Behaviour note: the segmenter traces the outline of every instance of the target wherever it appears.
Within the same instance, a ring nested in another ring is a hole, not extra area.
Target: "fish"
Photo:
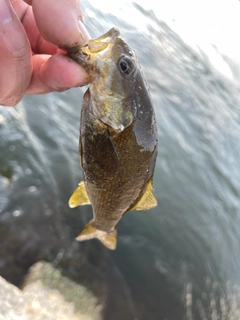
[[[117,28],[113,28],[101,36],[95,39],[90,39],[86,45],[71,48],[67,51],[68,56],[84,68],[90,77],[89,86],[84,95],[81,110],[79,148],[80,162],[83,174],[83,178],[69,200],[69,206],[73,208],[82,205],[92,205],[93,218],[85,227],[77,237],[78,242],[95,238],[99,240],[109,249],[114,250],[117,245],[117,236],[116,225],[127,211],[152,209],[157,206],[157,201],[153,193],[153,177],[157,154],[158,146],[156,118],[149,92],[136,55],[132,48],[120,37],[120,33]]]

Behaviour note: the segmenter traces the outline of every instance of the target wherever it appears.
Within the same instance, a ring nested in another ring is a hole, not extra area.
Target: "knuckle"
[[[11,24],[4,28],[0,28],[0,74],[0,104],[9,106],[13,106],[17,104],[21,99],[27,88],[31,79],[32,70],[31,61],[31,48],[26,34],[18,19]]]
[[[21,43],[13,43],[10,49],[10,50],[12,57],[13,61],[16,63],[26,63],[30,58],[30,50],[29,46]]]
[[[27,88],[31,79],[32,68],[31,67],[31,58],[25,47],[19,46],[15,46],[16,49],[12,50],[10,48],[1,50],[0,54],[0,58],[4,56],[4,59],[0,59],[0,105],[15,106],[21,99]]]

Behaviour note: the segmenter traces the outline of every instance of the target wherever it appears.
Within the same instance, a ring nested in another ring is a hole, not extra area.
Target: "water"
[[[158,121],[159,149],[155,175],[155,192],[159,205],[151,211],[128,213],[118,225],[118,248],[115,252],[107,253],[94,241],[78,245],[86,253],[99,249],[106,261],[107,304],[104,319],[196,320],[240,320],[240,301],[239,297],[240,275],[240,227],[240,147],[240,108],[239,81],[240,65],[237,59],[238,50],[236,33],[239,26],[235,14],[239,8],[232,2],[226,5],[221,2],[213,8],[202,2],[196,11],[188,0],[177,4],[172,0],[167,7],[161,1],[161,11],[151,2],[101,2],[93,1],[81,1],[85,16],[85,23],[91,35],[95,38],[114,26],[119,28],[124,39],[134,48],[137,53],[151,93]],[[54,257],[63,249],[70,251],[66,245],[72,238],[71,247],[75,245],[73,239],[91,216],[91,209],[87,207],[73,210],[68,209],[67,200],[81,178],[78,157],[78,143],[79,109],[84,89],[74,89],[60,94],[55,93],[43,96],[28,96],[14,109],[0,108],[0,171],[0,227],[12,224],[8,232],[0,233],[0,250],[2,242],[14,238],[28,239],[24,248],[15,248],[21,252],[16,259],[24,271],[26,257],[30,266],[32,255],[36,261],[39,254]],[[186,6],[191,10],[192,17],[185,16]],[[225,30],[221,37],[216,37],[217,30]],[[232,25],[224,25],[231,20]],[[64,231],[61,226],[65,220]],[[93,272],[91,278],[98,276]],[[230,42],[231,35],[235,41]]]

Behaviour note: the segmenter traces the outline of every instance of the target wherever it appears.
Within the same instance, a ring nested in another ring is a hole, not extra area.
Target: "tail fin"
[[[85,227],[81,232],[76,239],[76,240],[81,241],[89,240],[95,238],[96,238],[102,242],[108,249],[114,250],[116,249],[117,241],[117,232],[115,229],[113,232],[109,233],[106,232],[101,230],[96,229],[93,225],[92,226],[93,220],[91,220]]]

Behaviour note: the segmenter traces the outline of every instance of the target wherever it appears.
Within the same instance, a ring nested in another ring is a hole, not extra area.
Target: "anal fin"
[[[141,198],[139,200],[131,210],[147,210],[153,208],[157,206],[157,201],[153,193],[153,182],[151,178],[148,183],[145,191]]]
[[[116,249],[117,241],[117,232],[115,228],[112,232],[108,233],[104,231],[96,229],[93,225],[92,226],[93,221],[92,219],[85,227],[81,232],[75,240],[82,241],[93,239],[96,238],[102,242],[108,249],[114,250]]]
[[[77,188],[72,195],[69,200],[69,207],[74,208],[81,205],[91,204],[91,203],[88,196],[85,185],[84,181],[81,181],[78,186]]]

